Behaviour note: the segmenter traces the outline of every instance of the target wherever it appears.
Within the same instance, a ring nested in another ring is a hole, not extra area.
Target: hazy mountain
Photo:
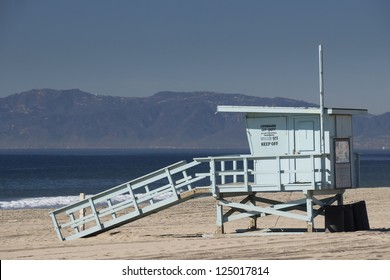
[[[377,116],[373,115],[355,116],[354,119],[354,138],[356,148],[378,149],[385,148],[390,150],[390,112],[388,112]]]
[[[16,94],[0,99],[0,148],[147,148],[151,147],[194,148],[247,148],[247,142],[242,115],[221,113],[215,114],[217,105],[244,105],[310,107],[317,105],[301,101],[283,98],[265,98],[236,94],[229,94],[206,92],[160,92],[150,97],[142,98],[136,98],[105,96],[95,95],[75,89],[69,90],[59,90],[43,89],[29,91]],[[363,141],[372,141],[371,137],[388,137],[390,133],[390,113],[379,116],[360,117],[355,127],[358,143],[361,147],[375,146]]]

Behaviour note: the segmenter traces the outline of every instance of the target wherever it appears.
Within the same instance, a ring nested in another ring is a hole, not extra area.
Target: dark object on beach
[[[325,231],[328,232],[340,232],[344,231],[344,205],[331,205],[325,207]]]
[[[360,230],[368,230],[370,229],[365,201],[361,201],[353,204],[343,205],[325,206],[325,232],[348,232]]]
[[[344,231],[347,232],[351,232],[357,230],[355,229],[354,216],[354,209],[353,205],[344,205],[344,209],[343,207],[344,213]]]
[[[366,205],[365,201],[360,201],[358,202],[353,204],[353,210],[354,220],[355,230],[368,230],[370,229],[369,222]]]

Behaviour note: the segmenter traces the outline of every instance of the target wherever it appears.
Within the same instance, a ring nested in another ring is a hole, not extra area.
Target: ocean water
[[[390,150],[379,150],[377,151],[357,151],[360,155],[360,187],[390,187]]]
[[[190,162],[193,158],[211,156],[249,153],[243,150],[190,150],[170,149],[168,150],[160,149],[138,150],[133,150],[0,150],[0,209],[41,208],[55,208],[78,201],[80,192],[90,195],[98,193],[172,164],[184,160]],[[207,169],[196,172],[207,172]]]
[[[168,150],[149,150],[0,150],[0,209],[41,208],[55,208],[78,201],[80,191],[88,195],[95,194],[120,184],[182,160],[190,161],[195,157],[200,157],[235,154],[248,154],[246,150]],[[360,187],[375,187],[390,186],[390,152],[382,151],[361,151],[361,166]]]

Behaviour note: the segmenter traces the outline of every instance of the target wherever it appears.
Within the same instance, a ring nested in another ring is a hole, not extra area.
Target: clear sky
[[[76,88],[96,94],[122,96],[149,96],[159,91],[210,91],[228,93],[238,93],[267,97],[285,97],[319,103],[318,68],[318,45],[323,43],[324,55],[325,106],[336,107],[367,108],[370,113],[377,114],[390,111],[390,0],[329,0],[325,1],[307,0],[303,1],[273,0],[123,0],[111,1],[87,0],[0,0],[0,97],[36,88],[70,89]]]

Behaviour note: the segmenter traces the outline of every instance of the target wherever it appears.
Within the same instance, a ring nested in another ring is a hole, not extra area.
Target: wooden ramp
[[[189,199],[200,195],[211,194],[209,187],[198,187],[207,176],[207,174],[195,173],[195,167],[202,163],[195,161],[188,163],[181,161],[141,177],[125,183],[93,196],[81,201],[50,212],[51,217],[58,237],[61,241],[75,239],[81,237],[93,236],[128,223],[180,203]],[[209,186],[209,181],[205,184]]]

